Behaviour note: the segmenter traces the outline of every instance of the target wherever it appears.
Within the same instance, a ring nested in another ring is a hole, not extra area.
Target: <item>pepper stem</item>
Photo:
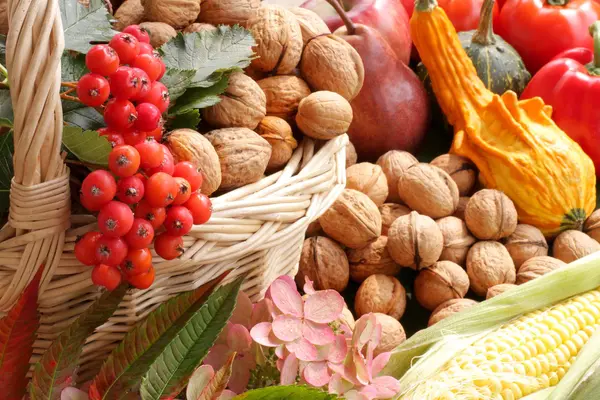
[[[555,6],[566,6],[568,2],[568,0],[546,0],[546,2],[548,5]]]
[[[356,31],[356,28],[354,24],[348,16],[342,6],[341,1],[337,0],[326,0],[336,11],[339,15],[343,22],[346,27],[347,31],[349,35],[354,35]]]
[[[493,30],[493,12],[495,1],[493,0],[485,0],[482,5],[480,15],[480,20],[478,28],[472,38],[472,42],[485,46],[488,45],[493,45],[496,41]]]
[[[590,26],[589,31],[593,38],[594,54],[593,67],[600,71],[600,21],[596,21]]]
[[[429,12],[433,11],[434,8],[438,6],[438,4],[436,0],[416,0],[415,3],[415,10],[419,11],[420,12]]]

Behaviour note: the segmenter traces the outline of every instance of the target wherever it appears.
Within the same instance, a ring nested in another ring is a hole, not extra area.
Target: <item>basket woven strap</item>
[[[14,177],[11,185],[9,222],[0,233],[0,258],[5,254],[21,253],[22,257],[12,276],[10,283],[0,295],[0,311],[9,308],[33,276],[40,264],[46,264],[42,288],[44,289],[57,266],[64,246],[64,232],[69,227],[70,207],[69,174],[61,156],[61,147],[63,120],[60,96],[61,72],[61,58],[64,48],[64,39],[60,12],[57,0],[8,0],[9,31],[6,49],[6,58],[14,117]]]

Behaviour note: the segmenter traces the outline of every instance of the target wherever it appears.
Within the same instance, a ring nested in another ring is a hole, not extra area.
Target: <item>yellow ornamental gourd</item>
[[[551,118],[552,109],[539,98],[519,101],[515,93],[509,90],[500,96],[489,91],[479,78],[474,66],[461,45],[455,29],[443,10],[435,0],[418,0],[410,23],[413,40],[432,81],[433,90],[442,109],[455,132],[451,152],[471,159],[479,169],[482,182],[486,187],[501,190],[510,197],[516,206],[521,223],[536,226],[548,237],[552,237],[564,230],[571,229],[581,229],[586,218],[594,210],[596,202],[595,184],[596,180],[593,162],[574,141],[555,124]]]

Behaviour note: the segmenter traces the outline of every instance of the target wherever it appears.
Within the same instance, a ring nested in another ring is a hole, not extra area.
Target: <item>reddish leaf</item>
[[[205,377],[200,375],[196,379],[196,372],[191,378],[188,384],[186,394],[187,400],[218,400],[221,395],[227,386],[232,373],[233,364],[236,354],[235,352],[230,355],[228,359],[221,369],[215,374],[209,378],[208,382],[202,382]]]
[[[32,280],[25,289],[17,302],[5,317],[0,320],[0,391],[2,399],[9,400],[21,400],[26,393],[27,381],[27,373],[29,369],[29,363],[33,350],[33,344],[35,340],[35,333],[39,326],[39,316],[37,306],[39,286],[44,266],[42,265]]]

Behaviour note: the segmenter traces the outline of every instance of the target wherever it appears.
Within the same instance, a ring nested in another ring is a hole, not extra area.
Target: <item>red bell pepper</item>
[[[521,96],[522,99],[541,97],[545,103],[552,106],[553,110],[552,117],[556,124],[581,146],[584,151],[591,157],[595,164],[596,171],[600,171],[600,21],[593,23],[589,30],[593,37],[594,53],[584,48],[572,49],[561,54],[542,68],[532,79]]]

